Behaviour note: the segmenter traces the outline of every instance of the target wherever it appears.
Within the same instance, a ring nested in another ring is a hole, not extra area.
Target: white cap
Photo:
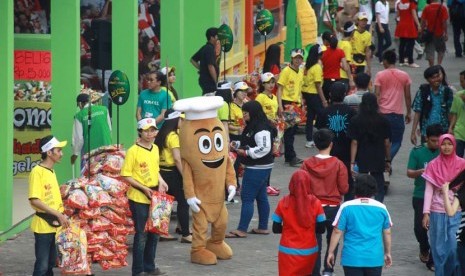
[[[68,141],[63,141],[61,142],[59,141],[54,137],[44,145],[41,148],[42,153],[45,153],[54,148],[62,148],[66,146],[67,142]]]
[[[359,12],[357,16],[358,21],[359,20],[363,20],[364,19],[368,20],[368,16],[366,12]]]
[[[261,76],[261,80],[263,84],[264,83],[268,82],[273,78],[275,78],[274,74],[270,72],[265,72],[267,73],[263,73]]]
[[[241,90],[248,90],[249,88],[249,86],[247,85],[248,84],[242,81],[235,83],[234,87],[234,91]]]
[[[155,127],[156,130],[157,128],[155,119],[151,118],[145,118],[138,121],[138,129],[146,130],[150,128],[151,127]]]
[[[231,89],[231,82],[221,82],[223,83],[218,83],[218,87],[216,88],[221,89]]]
[[[162,67],[164,68],[160,69],[160,71],[162,74],[166,76],[167,74],[168,73],[173,72],[175,71],[175,67]]]
[[[223,97],[217,96],[212,96],[207,98],[203,97],[195,97],[178,100],[174,103],[173,109],[177,111],[184,112],[187,120],[198,120],[212,118],[217,118],[217,111],[224,103]]]
[[[167,117],[164,118],[165,122],[167,120],[175,119],[181,117],[182,113],[178,111],[174,111],[174,112],[168,114]]]

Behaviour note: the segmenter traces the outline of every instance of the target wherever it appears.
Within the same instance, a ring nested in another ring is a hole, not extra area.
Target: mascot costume
[[[193,212],[193,226],[191,256],[191,262],[204,265],[212,265],[217,263],[217,259],[226,260],[232,257],[232,250],[224,241],[228,218],[228,213],[224,201],[225,188],[229,189],[228,200],[232,199],[236,192],[236,181],[234,169],[228,154],[228,139],[223,125],[217,117],[217,111],[223,104],[223,98],[216,96],[210,97],[195,97],[176,101],[173,108],[178,111],[185,112],[185,119],[180,128],[180,151],[182,159],[182,171],[185,196]],[[211,236],[207,240],[207,234],[209,223],[211,224]]]

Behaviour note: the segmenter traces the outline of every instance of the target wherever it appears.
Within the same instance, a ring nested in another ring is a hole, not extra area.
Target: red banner
[[[24,80],[47,81],[51,81],[51,51],[39,51],[19,50],[14,51],[14,80]]]

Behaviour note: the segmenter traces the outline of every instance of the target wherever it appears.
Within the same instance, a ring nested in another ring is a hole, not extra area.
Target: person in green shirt
[[[99,105],[92,105],[90,102],[90,95],[81,93],[77,97],[76,101],[80,111],[75,114],[72,140],[73,150],[73,154],[71,157],[71,164],[74,164],[78,156],[83,153],[97,148],[103,146],[112,144],[111,131],[111,122],[107,107]],[[88,147],[89,139],[89,121],[90,123],[90,148]],[[90,114],[91,120],[87,120]]]
[[[463,158],[465,149],[465,70],[460,73],[460,83],[462,90],[456,93],[453,100],[450,112],[450,122],[449,133],[453,133],[456,139],[457,146],[456,147],[456,153],[458,156]]]
[[[414,211],[414,232],[420,248],[419,258],[421,262],[426,263],[426,265],[430,270],[434,266],[432,256],[430,253],[430,246],[428,240],[427,230],[422,227],[424,197],[425,189],[425,179],[421,176],[425,169],[428,163],[439,155],[439,137],[444,133],[440,124],[434,124],[426,127],[426,143],[415,147],[411,150],[408,162],[407,171],[407,177],[414,179],[414,189],[413,193],[412,204]]]

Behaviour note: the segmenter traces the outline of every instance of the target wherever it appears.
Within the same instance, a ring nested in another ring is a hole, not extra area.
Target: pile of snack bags
[[[103,270],[127,266],[126,258],[128,254],[127,236],[134,233],[134,223],[132,219],[126,194],[129,186],[119,175],[123,164],[125,153],[118,145],[100,147],[86,155],[84,159],[90,158],[90,169],[86,165],[80,178],[70,180],[61,186],[60,190],[65,209],[64,213],[85,232],[87,240],[87,262],[98,262]],[[77,273],[72,271],[62,271],[66,273]],[[61,264],[66,263],[66,260],[61,259]],[[68,255],[60,255],[64,258]],[[90,178],[87,176],[90,171]],[[64,266],[62,269],[67,270]]]

